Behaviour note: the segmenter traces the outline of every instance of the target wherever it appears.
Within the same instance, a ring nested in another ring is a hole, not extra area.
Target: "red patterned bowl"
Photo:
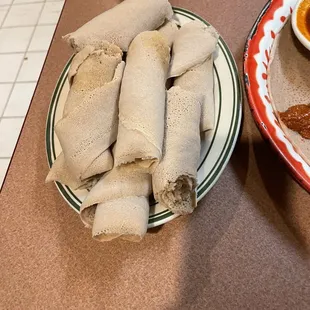
[[[294,178],[310,193],[310,167],[298,152],[297,148],[293,145],[282,129],[278,120],[270,99],[271,97],[269,93],[267,83],[270,60],[270,53],[276,36],[282,29],[286,21],[291,15],[298,0],[270,0],[265,6],[256,21],[248,37],[245,48],[244,57],[244,74],[245,86],[250,107],[252,114],[257,125],[262,134],[271,144],[280,155],[288,167]]]

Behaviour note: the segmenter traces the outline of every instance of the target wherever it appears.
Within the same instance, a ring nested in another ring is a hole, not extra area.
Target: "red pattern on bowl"
[[[294,178],[310,193],[310,167],[300,155],[283,131],[280,125],[272,105],[268,89],[267,78],[268,80],[268,67],[270,63],[270,55],[273,44],[277,34],[281,31],[287,19],[292,13],[294,7],[297,3],[297,0],[270,0],[266,5],[256,21],[250,34],[247,40],[244,55],[244,74],[245,86],[250,107],[253,117],[258,127],[262,134],[279,154],[287,165]]]

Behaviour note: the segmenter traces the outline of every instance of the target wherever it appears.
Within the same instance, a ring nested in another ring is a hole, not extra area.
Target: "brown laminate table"
[[[0,309],[7,309],[310,309],[310,275],[308,254],[310,247],[310,196],[288,174],[276,155],[262,139],[252,119],[245,99],[244,104],[244,119],[242,133],[232,158],[216,185],[201,202],[193,216],[181,217],[153,231],[139,244],[118,241],[102,244],[92,240],[90,231],[84,228],[77,214],[68,207],[53,184],[43,184],[48,170],[44,143],[46,117],[51,95],[58,77],[72,51],[61,41],[61,36],[75,29],[100,12],[118,4],[118,0],[67,0],[65,5],[8,173],[0,197]],[[191,10],[208,20],[217,28],[232,50],[241,73],[243,48],[247,34],[264,4],[264,0],[249,1],[243,0],[222,1],[208,0],[174,0],[171,4]]]

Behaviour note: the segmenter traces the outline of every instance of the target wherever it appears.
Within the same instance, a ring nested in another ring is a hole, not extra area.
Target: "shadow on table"
[[[243,143],[239,143],[236,147],[231,159],[232,166],[239,166],[236,170],[227,167],[215,186],[209,191],[205,198],[201,201],[201,205],[192,215],[188,217],[188,223],[185,236],[184,244],[189,246],[183,249],[180,276],[180,299],[177,306],[172,307],[168,310],[199,309],[215,309],[205,299],[202,303],[202,299],[206,296],[205,290],[210,286],[212,267],[210,263],[212,253],[223,237],[229,228],[239,208],[241,196],[245,183],[248,171],[248,163],[249,149],[248,140]]]
[[[300,210],[294,210],[292,209],[301,203],[297,201],[297,193],[299,193],[299,199],[308,195],[291,176],[288,171],[288,169],[277,154],[272,150],[270,145],[264,141],[261,143],[254,143],[253,148],[258,170],[261,178],[263,181],[263,185],[273,203],[273,208],[272,208],[256,204],[261,212],[265,215],[284,236],[289,239],[292,245],[295,245],[298,250],[307,253],[310,249],[310,245],[306,235],[302,233],[298,223],[294,219],[294,212],[300,212]],[[307,216],[310,220],[310,211],[306,212],[306,204],[304,207],[304,216]],[[280,215],[282,221],[278,220]]]
[[[179,268],[179,284],[171,283],[180,287],[178,304],[168,310],[197,309],[201,308],[201,298],[207,294],[205,290],[213,286],[211,275],[214,271],[214,264],[210,261],[218,256],[217,247],[226,238],[227,243],[227,232],[236,218],[240,216],[240,205],[244,196],[253,201],[254,211],[258,211],[299,251],[302,237],[296,231],[288,229],[289,220],[286,214],[288,207],[286,192],[288,185],[292,182],[286,173],[283,166],[269,147],[260,139],[251,146],[247,138],[243,137],[237,145],[230,162],[216,185],[201,202],[201,206],[189,217],[177,220],[187,223],[182,244],[186,245],[181,252],[171,253],[171,245],[176,232],[165,227],[158,233],[165,236],[165,242],[159,242],[156,233],[150,234],[139,244],[118,241],[111,243],[100,244],[92,240],[90,230],[84,230],[77,216],[68,216],[67,209],[57,208],[57,218],[60,228],[59,240],[61,252],[58,257],[62,265],[66,267],[63,289],[59,291],[63,300],[68,300],[66,296],[79,296],[85,300],[91,300],[92,296],[109,296],[109,300],[116,300],[120,297],[120,305],[134,293],[131,286],[135,283],[142,289],[152,287],[156,296],[161,281],[169,281],[170,269],[165,267]],[[173,266],[164,258],[180,254],[180,266]],[[147,270],[145,266],[151,269],[158,266],[158,261],[163,262],[163,270],[158,269],[158,276]],[[146,287],[144,282],[146,278],[153,282]],[[261,201],[271,201],[275,202],[264,205]],[[233,243],[239,235],[230,237]],[[82,287],[88,291],[75,292]],[[232,283],[227,283],[228,288],[234,287]],[[146,264],[145,256],[151,258]],[[93,306],[102,307],[94,301]],[[228,257],[222,263],[230,262]],[[79,302],[72,299],[72,304]],[[208,303],[204,300],[203,306]],[[174,273],[170,272],[173,279]],[[62,201],[60,196],[57,200]],[[76,230],[76,234],[71,233]],[[273,205],[282,207],[277,208]]]
[[[184,244],[190,245],[184,252],[180,281],[181,292],[178,306],[169,310],[190,309],[202,309],[201,305],[205,305],[206,309],[214,309],[214,303],[218,301],[217,307],[222,308],[220,297],[210,293],[214,284],[224,297],[225,285],[227,285],[227,289],[232,289],[232,283],[223,283],[221,289],[217,283],[213,273],[218,273],[214,268],[214,264],[227,270],[227,279],[229,280],[230,265],[225,265],[231,260],[228,253],[219,254],[218,248],[229,248],[233,252],[238,250],[229,247],[229,240],[241,247],[247,247],[247,237],[255,238],[255,234],[251,235],[238,230],[242,229],[242,215],[238,214],[237,220],[239,224],[228,233],[229,228],[241,207],[240,203],[241,199],[243,206],[240,212],[244,212],[244,201],[248,200],[253,207],[247,214],[247,218],[256,217],[258,211],[266,220],[260,220],[267,225],[271,224],[285,240],[301,255],[305,254],[305,240],[298,230],[294,228],[290,220],[289,203],[293,202],[287,198],[288,187],[294,182],[288,174],[284,166],[270,147],[258,136],[257,143],[249,144],[248,139],[243,137],[238,143],[228,166],[216,185],[208,194],[203,201],[204,207],[198,209],[188,220],[187,240]],[[260,252],[255,247],[255,240],[251,240],[252,253]],[[259,263],[249,263],[249,266],[259,266]],[[247,230],[251,230],[251,226],[246,224]],[[220,246],[221,242],[225,242],[226,246]],[[216,262],[216,258],[220,259],[221,263]],[[217,197],[223,197],[220,202]],[[211,264],[212,256],[215,261]],[[218,255],[225,255],[223,259]],[[232,255],[238,257],[238,253]],[[242,242],[240,237],[245,238]],[[299,185],[293,184],[295,188]]]

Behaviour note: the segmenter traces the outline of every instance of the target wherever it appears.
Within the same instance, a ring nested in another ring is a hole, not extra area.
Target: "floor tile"
[[[21,52],[25,52],[29,44],[34,28],[35,27],[19,27],[17,28],[6,28],[0,29],[0,53]]]
[[[7,16],[3,25],[3,27],[22,26],[27,26],[36,25],[43,5],[43,3],[36,3],[34,4],[28,4],[16,5],[12,6]]]
[[[46,52],[40,52],[36,53],[27,53],[22,65],[22,67],[17,79],[17,81],[23,82],[24,81],[31,81],[35,82],[38,80],[44,61],[46,56]]]
[[[34,92],[36,85],[35,81],[34,83],[17,83],[14,87],[8,103],[4,113],[4,116],[25,116],[27,112]]]
[[[23,52],[22,54],[12,54],[0,55],[0,83],[3,82],[14,82],[24,56]]]
[[[0,25],[1,25],[4,19],[6,14],[9,9],[9,6],[0,6]]]
[[[24,119],[22,118],[12,118],[8,119],[1,119],[0,124],[0,146],[1,144],[0,153],[0,157],[11,157],[13,153],[20,132]]]
[[[44,24],[57,23],[62,9],[64,3],[61,1],[57,1],[55,2],[51,2],[45,3],[41,16],[39,20],[39,24]]]
[[[19,4],[23,3],[21,4],[27,3],[31,3],[44,2],[44,0],[13,0],[13,5],[15,4]]]
[[[56,25],[56,24],[52,26],[37,26],[34,33],[32,40],[29,47],[28,51],[43,51],[48,50]]]
[[[13,84],[0,84],[0,117],[4,111],[3,111],[5,107],[7,101]]]
[[[0,0],[0,4],[1,6],[4,5],[10,5],[12,1],[13,0]]]
[[[7,158],[6,159],[0,158],[0,190],[4,180],[4,178],[10,162],[10,160],[11,159]]]

